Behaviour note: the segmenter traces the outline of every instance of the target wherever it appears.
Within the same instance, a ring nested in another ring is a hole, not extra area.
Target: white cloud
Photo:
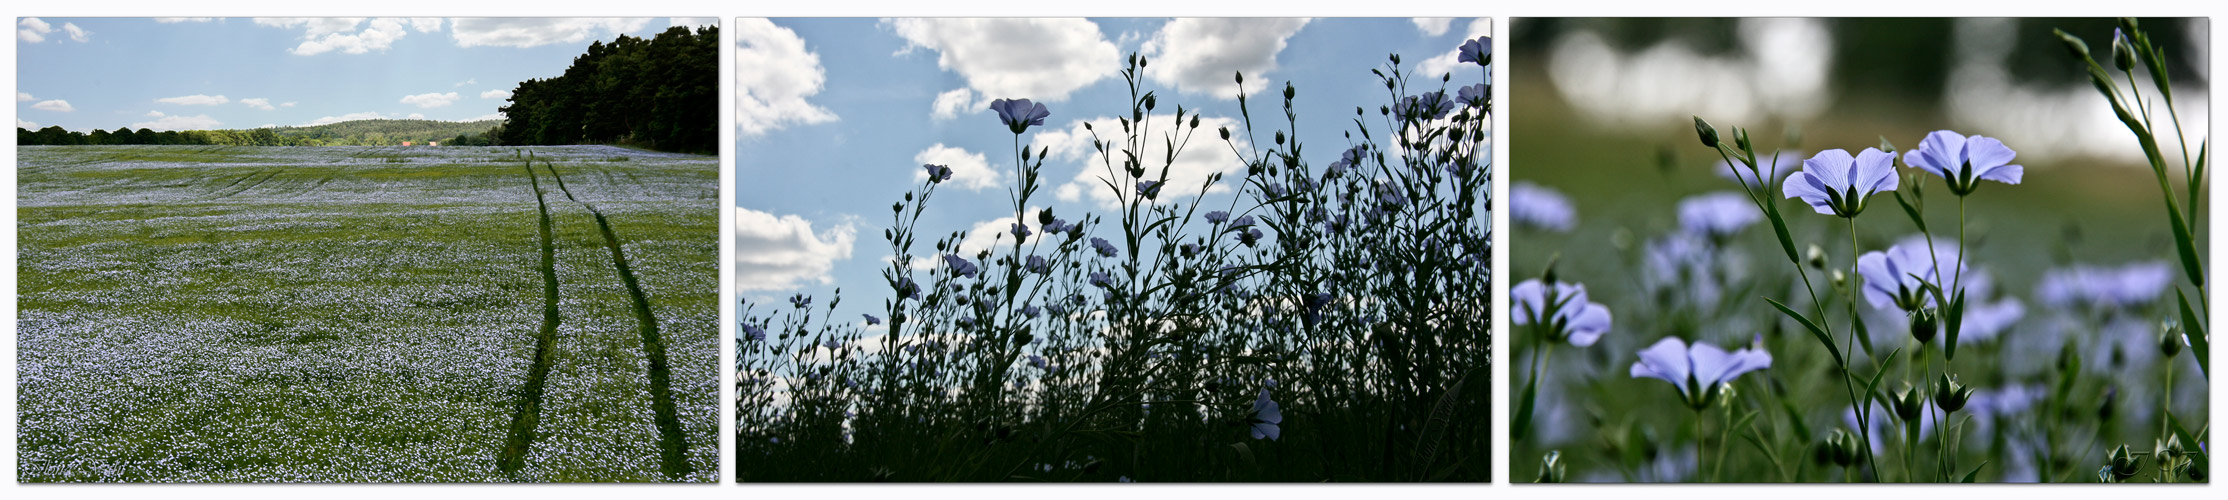
[[[1267,87],[1270,79],[1260,76],[1277,68],[1276,56],[1286,45],[1288,40],[1310,21],[1304,18],[1182,18],[1168,21],[1140,50],[1152,62],[1145,69],[1146,75],[1156,82],[1174,87],[1187,94],[1201,94],[1221,99],[1234,99],[1239,88],[1232,72],[1241,72],[1255,77],[1246,82],[1244,90],[1251,94]]]
[[[490,46],[525,48],[560,43],[573,43],[585,41],[593,37],[635,32],[647,26],[651,18],[456,18],[451,21],[451,35],[459,47]]]
[[[1473,66],[1469,69],[1483,75],[1482,70],[1478,70],[1470,63],[1459,63],[1459,41],[1455,47],[1450,47],[1448,51],[1440,55],[1430,58],[1419,64],[1416,76],[1434,80],[1453,71],[1459,65]],[[1462,40],[1466,41],[1489,35],[1491,24],[1490,20],[1486,18],[1477,18],[1470,21]]]
[[[1240,131],[1243,125],[1235,119],[1219,117],[1202,117],[1196,130],[1178,126],[1172,114],[1156,114],[1146,121],[1149,128],[1148,147],[1140,156],[1148,159],[1144,179],[1159,178],[1166,152],[1165,133],[1195,134],[1170,169],[1167,183],[1161,190],[1158,200],[1164,202],[1200,193],[1207,178],[1214,173],[1242,173],[1244,166],[1226,147],[1215,130],[1221,127],[1231,127],[1240,150],[1248,148]],[[1032,147],[1048,147],[1050,158],[1078,166],[1074,180],[1057,188],[1055,193],[1062,201],[1079,201],[1086,193],[1099,207],[1111,209],[1119,206],[1119,198],[1100,179],[1109,175],[1092,144],[1092,136],[1079,119],[1060,129],[1048,129],[1036,135]],[[1121,126],[1117,118],[1109,116],[1091,120],[1092,126],[1102,133],[1119,133]],[[1124,191],[1134,191],[1135,185],[1120,168],[1121,152],[1113,151],[1116,185],[1124,186]],[[1210,193],[1228,192],[1232,181],[1227,179],[1207,189]],[[1122,138],[1110,135],[1106,140],[1115,141],[1117,148]],[[1181,145],[1184,141],[1180,135],[1175,141]]]
[[[201,105],[206,105],[210,106],[224,104],[232,101],[225,96],[221,95],[212,96],[208,95],[197,94],[193,95],[162,98],[155,99],[156,102],[179,105],[186,105],[190,106]]]
[[[448,92],[446,93],[431,93],[403,96],[399,102],[416,106],[420,108],[433,108],[451,105],[461,97],[457,92]]]
[[[167,115],[158,110],[151,110],[144,116],[153,117],[162,117]]]
[[[512,95],[511,91],[502,89],[494,89],[480,93],[479,97],[483,99],[507,99]]]
[[[1006,245],[1010,245],[1013,237],[1011,233],[1012,225],[1018,221],[1015,217],[1007,216],[976,223],[958,244],[956,254],[969,259],[974,259],[977,254],[1003,242]],[[1037,232],[1036,221],[1042,207],[1031,207],[1024,212],[1024,216],[1031,226],[1032,238],[1041,236],[1041,232]],[[917,257],[915,265],[919,264]],[[941,261],[939,258],[932,261]]]
[[[468,80],[457,82],[451,86],[455,87],[461,87],[467,85],[476,84],[476,77],[474,78],[468,78]]]
[[[45,35],[53,32],[54,28],[48,23],[36,17],[27,17],[19,21],[17,34],[19,41],[27,43],[40,43],[45,41]]]
[[[167,17],[163,18],[154,18],[154,21],[161,23],[171,23],[194,22],[194,23],[209,22],[216,19],[212,17]]]
[[[425,118],[424,114],[418,113],[411,113],[405,118],[416,120],[421,120]]]
[[[970,87],[987,98],[1025,98],[1041,101],[1063,101],[1074,91],[1116,74],[1122,59],[1117,46],[1107,41],[1095,23],[1084,19],[1064,18],[912,18],[887,21],[894,31],[910,43],[900,54],[922,47],[939,52],[938,67],[958,73]]]
[[[422,17],[420,18],[408,18],[407,20],[412,29],[421,32],[435,32],[440,30],[444,19],[436,17]]]
[[[467,122],[472,122],[490,120],[505,120],[506,116],[500,113],[492,113],[462,120],[461,121]]]
[[[279,104],[280,107],[293,107],[298,103],[294,101],[290,101],[283,103]]]
[[[700,27],[715,27],[719,26],[719,18],[713,17],[675,17],[668,19],[669,26],[684,26],[693,29]]]
[[[32,104],[33,109],[57,112],[70,112],[74,111],[74,107],[69,104],[66,100],[47,100]]]
[[[16,102],[26,102],[36,100],[31,94],[23,92],[18,92],[16,95]]]
[[[17,128],[30,129],[35,130],[40,128],[37,123],[24,120],[18,117],[15,121]]]
[[[288,52],[298,55],[315,55],[337,50],[347,54],[362,54],[374,51],[383,51],[408,34],[407,25],[421,31],[429,31],[427,24],[416,19],[384,18],[367,19],[363,18],[254,18],[257,25],[303,29],[302,42]],[[430,27],[437,30],[439,23],[435,20]],[[365,27],[360,30],[356,29],[360,25]]]
[[[938,143],[916,154],[914,163],[922,165],[932,164],[949,166],[954,174],[946,182],[958,187],[976,191],[1000,186],[1004,183],[1001,174],[989,167],[984,155]],[[926,169],[916,166],[914,170],[916,181],[927,179]]]
[[[136,129],[144,128],[156,131],[187,130],[205,130],[214,129],[220,126],[221,122],[206,115],[187,116],[171,115],[162,115],[157,112],[150,112],[149,116],[157,118],[153,120],[131,124],[129,128]]]
[[[776,25],[766,18],[739,18],[734,34],[739,44],[735,51],[736,67],[749,69],[735,72],[738,91],[736,103],[736,122],[742,136],[756,136],[794,124],[814,124],[834,121],[839,118],[828,110],[805,100],[825,89],[826,76],[817,54],[810,51],[794,31]]]
[[[796,289],[808,282],[833,283],[834,261],[850,259],[856,236],[856,223],[850,220],[818,233],[814,232],[811,223],[796,215],[778,216],[745,208],[736,208],[735,216],[736,277],[739,291]]]
[[[1442,35],[1447,32],[1455,18],[1438,18],[1418,17],[1410,19],[1418,29],[1426,35],[1434,37]]]
[[[986,110],[986,106],[974,106],[976,98],[971,89],[965,88],[959,88],[939,94],[934,100],[932,106],[932,118],[939,120],[951,119],[962,113],[974,113]]]
[[[352,113],[336,116],[330,116],[322,117],[300,126],[314,126],[349,121],[377,119],[385,119],[390,118],[377,112],[371,111],[366,112]]]
[[[252,108],[268,111],[276,108],[270,103],[268,98],[245,98],[237,101]]]
[[[63,29],[72,41],[81,42],[88,42],[91,32],[80,27],[72,23],[64,23]]]

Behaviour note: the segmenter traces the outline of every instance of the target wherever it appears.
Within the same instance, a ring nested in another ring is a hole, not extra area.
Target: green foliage
[[[622,35],[609,44],[595,42],[558,77],[524,81],[513,91],[509,106],[501,108],[508,118],[498,135],[503,144],[536,145],[618,143],[669,151],[706,152],[717,151],[718,34],[716,26],[692,30],[675,26],[649,40]]]
[[[400,145],[405,142],[420,144],[437,141],[450,145],[501,145],[496,139],[501,133],[500,122],[493,120],[465,122],[375,119],[350,121],[313,126],[260,128],[239,130],[200,130],[156,132],[145,128],[134,131],[128,128],[119,128],[112,132],[97,130],[87,133],[66,130],[58,126],[51,126],[35,131],[18,128],[18,145],[183,145],[274,146],[377,146]]]

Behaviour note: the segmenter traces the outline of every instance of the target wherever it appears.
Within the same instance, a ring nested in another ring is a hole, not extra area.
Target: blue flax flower
[[[1094,271],[1089,274],[1089,281],[1091,285],[1102,288],[1107,288],[1111,286],[1111,278],[1109,274],[1103,271]]]
[[[1028,127],[1036,125],[1043,125],[1043,121],[1050,113],[1042,103],[1033,103],[1027,99],[997,99],[990,104],[990,108],[998,114],[1001,121],[1008,126],[1013,133],[1018,134],[1023,133]]]
[[[741,326],[746,338],[753,341],[764,341],[766,334],[763,328],[750,324],[744,322]]]
[[[1455,103],[1442,91],[1429,92],[1403,98],[1395,107],[1395,114],[1403,118],[1424,119],[1443,119],[1455,108]]]
[[[1011,224],[1010,232],[1015,235],[1017,239],[1024,240],[1031,234],[1031,232],[1026,225],[1018,222]]]
[[[1157,181],[1140,181],[1137,186],[1138,192],[1144,197],[1148,199],[1156,199],[1164,183]]]
[[[1477,64],[1483,66],[1487,65],[1491,54],[1491,40],[1489,36],[1481,36],[1475,39],[1466,41],[1460,46],[1457,61]]]
[[[1762,214],[1751,200],[1744,195],[1732,192],[1717,192],[1686,198],[1678,203],[1678,216],[1681,227],[1687,232],[1712,238],[1722,238],[1736,234],[1749,225],[1761,220]]]
[[[2036,296],[2042,303],[2054,307],[2081,305],[2107,309],[2135,307],[2150,303],[2160,298],[2176,277],[2167,262],[2147,261],[2112,267],[2078,264],[2069,268],[2055,269],[2046,272],[2037,286]]]
[[[1249,419],[1252,437],[1258,439],[1280,440],[1282,416],[1278,404],[1270,398],[1269,390],[1264,388],[1260,393],[1252,409],[1253,416]]]
[[[1329,166],[1327,176],[1332,178],[1343,176],[1346,170],[1359,167],[1367,158],[1367,143],[1353,147],[1342,153],[1340,159],[1335,161]]]
[[[1854,157],[1844,150],[1838,149],[1822,151],[1804,162],[1804,170],[1792,174],[1783,185],[1785,198],[1799,198],[1812,206],[1818,213],[1852,218],[1860,214],[1865,207],[1866,198],[1874,193],[1892,191],[1898,188],[1898,177],[1893,166],[1894,155],[1874,148],[1867,148]]]
[[[1957,268],[1960,256],[1954,244],[1942,243],[1937,245],[1931,255],[1924,240],[1906,240],[1884,251],[1867,252],[1858,258],[1858,272],[1864,282],[1862,290],[1865,298],[1877,309],[1893,306],[1908,312],[1915,311],[1932,303],[1931,293],[1926,291],[1926,284],[1938,282],[1936,262],[1951,268]],[[1940,272],[1942,278],[1951,275],[1954,271]]]
[[[1509,293],[1512,302],[1511,325],[1542,324],[1546,329],[1551,341],[1568,341],[1571,345],[1581,347],[1590,346],[1612,327],[1612,314],[1604,305],[1590,302],[1583,284],[1558,282],[1554,283],[1552,293],[1541,280],[1531,279],[1512,287]]]
[[[1027,258],[1025,269],[1030,272],[1038,274],[1045,274],[1049,272],[1050,268],[1047,260],[1040,256],[1032,255]]]
[[[1690,346],[1677,337],[1668,337],[1639,352],[1639,359],[1629,369],[1633,378],[1653,378],[1672,383],[1686,404],[1695,409],[1705,408],[1714,401],[1720,385],[1725,384],[1744,373],[1771,367],[1772,358],[1768,352],[1752,349],[1729,352],[1710,344],[1698,342]]]
[[[1481,83],[1463,87],[1458,90],[1457,101],[1468,106],[1481,108],[1484,107],[1487,97],[1485,84]]]
[[[1093,237],[1090,241],[1094,249],[1103,257],[1113,258],[1119,255],[1119,249],[1105,239],[1097,237]]]
[[[1997,139],[1978,135],[1964,136],[1949,130],[1931,132],[1916,149],[1905,153],[1904,162],[1944,178],[1954,194],[1964,196],[1976,189],[1978,180],[1991,180],[2013,185],[2020,184],[2024,166],[2009,164],[2017,154]]]
[[[1229,214],[1224,211],[1212,211],[1203,216],[1211,223],[1219,224],[1228,220]]]
[[[977,266],[969,260],[963,257],[956,255],[945,255],[944,259],[948,267],[952,269],[954,273],[964,277],[972,278],[976,276],[978,272]]]
[[[812,299],[810,297],[799,294],[790,298],[789,300],[795,308],[803,309],[809,307]]]
[[[1555,189],[1541,186],[1528,182],[1518,182],[1510,187],[1508,203],[1511,221],[1518,224],[1556,232],[1567,232],[1573,229],[1577,221],[1576,211],[1570,199]]]
[[[879,318],[868,314],[861,314],[868,325],[876,325],[881,323],[883,321]]]
[[[953,174],[952,170],[948,166],[942,165],[924,164],[923,167],[932,182],[940,182],[950,179]]]
[[[1033,305],[1029,305],[1024,307],[1020,310],[1025,316],[1032,319],[1038,317],[1041,313],[1041,309],[1037,306]]]

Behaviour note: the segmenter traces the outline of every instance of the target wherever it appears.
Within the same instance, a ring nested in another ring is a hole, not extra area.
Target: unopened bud
[[[1695,128],[1703,145],[1712,148],[1716,148],[1719,143],[1718,133],[1712,125],[1695,115],[1694,120]]]

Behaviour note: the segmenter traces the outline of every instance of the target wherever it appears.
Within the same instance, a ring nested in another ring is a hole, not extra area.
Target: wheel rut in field
[[[513,418],[508,428],[508,438],[498,457],[498,468],[505,474],[515,477],[524,464],[524,459],[536,438],[546,380],[550,369],[552,352],[560,320],[558,307],[559,297],[559,285],[555,265],[555,249],[552,220],[537,177],[528,162],[525,166],[539,208],[540,272],[543,278],[545,298],[543,310],[543,321],[536,334],[533,362],[529,369],[525,383],[520,390],[513,411]]]
[[[585,207],[595,219],[607,249],[611,252],[616,273],[627,289],[647,360],[649,380],[655,424],[659,432],[659,444],[661,451],[661,471],[670,479],[678,480],[686,477],[694,471],[688,460],[686,436],[679,423],[671,389],[671,377],[666,346],[650,303],[627,259],[619,239],[604,214],[592,204],[574,197],[553,164],[545,161],[544,165],[567,198]]]

